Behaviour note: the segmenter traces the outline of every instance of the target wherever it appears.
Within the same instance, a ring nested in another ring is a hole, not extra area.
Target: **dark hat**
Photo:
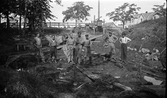
[[[75,33],[74,29],[73,31],[72,29],[72,33]]]
[[[111,30],[110,32],[109,30],[109,34],[112,34]]]
[[[123,30],[122,35],[126,35],[126,31],[124,31]]]
[[[84,36],[88,37],[90,35],[87,34]]]

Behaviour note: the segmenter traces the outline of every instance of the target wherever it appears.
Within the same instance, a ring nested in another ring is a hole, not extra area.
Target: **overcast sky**
[[[147,11],[150,12],[154,11],[151,9],[155,6],[153,5],[163,5],[161,4],[166,3],[166,0],[100,0],[100,16],[102,16],[102,18],[100,19],[104,20],[104,18],[106,22],[110,22],[113,20],[109,20],[109,18],[110,17],[106,16],[106,13],[116,10],[114,9],[117,8],[127,2],[128,3],[132,4],[133,3],[137,5],[137,6],[142,8],[140,9],[139,13],[143,13]],[[51,6],[54,8],[51,8],[52,14],[56,16],[58,18],[56,19],[55,17],[55,20],[51,20],[51,21],[62,22],[62,20],[64,16],[62,15],[62,11],[65,11],[67,8],[68,7],[72,6],[73,3],[79,1],[84,1],[84,4],[88,5],[94,8],[89,11],[90,15],[88,18],[89,20],[87,22],[93,21],[94,17],[94,14],[97,19],[98,15],[98,0],[62,0],[62,5],[64,6],[60,6],[55,3],[51,3]],[[70,20],[69,22],[71,22]]]

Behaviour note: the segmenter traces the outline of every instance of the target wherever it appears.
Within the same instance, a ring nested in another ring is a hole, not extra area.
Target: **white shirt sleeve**
[[[126,37],[128,43],[129,42],[132,40],[130,38]]]

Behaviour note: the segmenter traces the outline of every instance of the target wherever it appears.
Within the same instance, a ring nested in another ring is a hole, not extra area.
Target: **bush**
[[[21,31],[17,28],[11,28],[9,29],[0,29],[1,30],[1,34],[0,39],[3,40],[9,39],[14,36],[19,34]]]

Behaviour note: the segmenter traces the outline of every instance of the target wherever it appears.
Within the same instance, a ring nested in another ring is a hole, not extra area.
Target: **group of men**
[[[122,35],[119,39],[119,41],[121,45],[121,50],[120,48],[121,54],[121,60],[125,63],[126,63],[127,57],[127,43],[128,43],[132,40],[126,36],[126,32],[124,32],[126,31],[122,32]],[[110,57],[112,60],[113,55],[116,55],[116,49],[115,44],[118,39],[118,37],[116,36],[111,32],[110,31],[108,35],[110,35],[105,38],[105,42],[104,46],[109,46],[110,50],[109,55],[110,53]]]
[[[91,46],[92,42],[89,37],[90,37],[89,34],[85,34],[85,38],[84,40],[82,36],[81,38],[81,33],[79,30],[76,35],[75,31],[72,31],[72,33],[67,34],[63,36],[62,36],[61,40],[63,41],[60,41],[56,35],[47,36],[46,39],[49,39],[50,52],[50,56],[51,60],[56,62],[57,60],[57,47],[61,45],[63,42],[63,46],[62,49],[67,58],[68,63],[80,64],[83,61],[81,60],[88,61],[90,65],[92,62],[91,50]],[[111,59],[114,54],[115,56],[116,50],[114,43],[118,40],[118,37],[113,34],[111,33],[113,32],[109,32],[109,33],[105,39],[104,40],[105,42],[104,46],[110,48],[110,57]],[[127,55],[127,45],[126,45],[131,39],[125,36],[125,34],[123,31],[122,35],[123,36],[119,38],[119,40],[121,44],[121,57],[123,61],[126,61]],[[36,43],[34,44],[36,47],[38,51],[38,53],[41,57],[43,62],[45,62],[45,58],[42,51],[42,47],[41,38],[40,39],[39,35],[38,33],[36,37],[34,37]]]
[[[61,39],[57,38],[59,37],[55,35],[50,35],[50,36],[48,35],[44,37],[48,40],[50,49],[50,57],[51,61],[57,62],[57,47],[61,45],[60,44],[62,45],[62,49],[64,53],[67,58],[68,63],[71,63],[80,64],[83,59],[86,60],[90,61],[91,64],[91,55],[89,54],[91,54],[90,50],[91,52],[90,46],[91,48],[91,41],[89,39],[89,34],[87,34],[86,33],[85,38],[84,40],[82,36],[81,38],[81,32],[77,32],[77,34],[73,33],[75,32],[73,30],[72,33],[67,34],[61,37]],[[42,44],[41,39],[39,33],[33,38],[35,39],[35,43],[34,44],[38,52],[37,52],[40,57],[41,57],[43,62],[45,62],[45,58],[43,53],[42,50]],[[84,51],[84,56],[83,54]]]

